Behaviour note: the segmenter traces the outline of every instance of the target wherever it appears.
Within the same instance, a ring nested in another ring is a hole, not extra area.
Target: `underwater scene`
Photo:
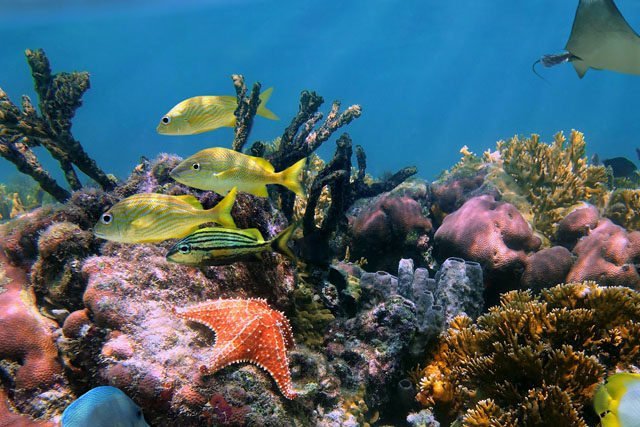
[[[441,1],[145,0],[136,1],[0,0],[0,385],[0,426],[102,427],[119,426],[361,426],[458,427],[565,426],[640,427],[640,119],[640,3],[629,0]]]

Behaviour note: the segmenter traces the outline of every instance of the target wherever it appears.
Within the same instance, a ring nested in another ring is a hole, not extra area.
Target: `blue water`
[[[463,144],[478,153],[495,146],[495,141],[517,134],[540,133],[547,142],[557,130],[578,129],[586,133],[589,154],[597,153],[603,158],[621,155],[634,159],[640,128],[637,106],[640,93],[640,77],[592,70],[580,81],[570,64],[540,70],[549,83],[534,76],[530,65],[543,54],[561,52],[568,37],[578,1],[538,0],[528,2],[508,0],[472,1],[301,1],[140,1],[133,7],[124,2],[93,2],[91,7],[81,6],[81,1],[62,2],[62,7],[47,6],[50,2],[0,0],[0,86],[17,102],[22,93],[33,95],[32,82],[23,53],[25,48],[44,48],[55,71],[88,70],[91,74],[91,88],[74,120],[73,133],[104,169],[124,178],[142,155],[152,157],[161,150],[185,156],[208,146],[229,146],[233,136],[230,127],[197,136],[169,137],[154,133],[159,118],[181,99],[201,94],[234,94],[229,75],[240,72],[248,81],[276,87],[268,106],[282,118],[278,123],[258,117],[250,140],[269,140],[279,136],[297,110],[299,93],[304,89],[315,90],[326,99],[325,112],[333,99],[340,99],[345,107],[356,102],[363,106],[363,116],[345,129],[368,153],[370,173],[378,174],[415,163],[421,176],[431,179],[458,160]],[[619,8],[633,27],[640,30],[640,1],[617,0]],[[12,165],[0,159],[0,179],[16,172]],[[333,152],[335,136],[320,152],[326,158]]]

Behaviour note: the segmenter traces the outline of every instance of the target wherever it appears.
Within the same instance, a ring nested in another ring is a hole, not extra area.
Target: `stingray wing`
[[[576,57],[572,62],[579,76],[583,76],[589,68],[609,70],[632,74],[640,74],[640,37],[630,26],[620,12],[613,0],[580,0],[576,13],[570,37],[565,48],[569,52]]]

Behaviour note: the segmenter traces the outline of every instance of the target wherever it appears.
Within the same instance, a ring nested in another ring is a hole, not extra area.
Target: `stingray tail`
[[[533,63],[532,66],[532,70],[535,75],[544,81],[546,81],[546,79],[539,74],[536,70],[536,65],[542,62],[542,59],[539,59]]]
[[[570,62],[579,58],[569,52],[564,52],[557,54],[548,54],[544,55],[539,59],[532,64],[532,69],[533,73],[537,75],[541,79],[546,81],[536,70],[536,65],[540,63],[547,68],[555,66],[566,62]]]

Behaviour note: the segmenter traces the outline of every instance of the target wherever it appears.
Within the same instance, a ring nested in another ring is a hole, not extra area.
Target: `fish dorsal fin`
[[[192,195],[180,195],[178,196],[174,196],[178,199],[188,204],[197,209],[203,209],[202,205],[196,197]]]
[[[261,233],[258,229],[254,228],[251,228],[247,229],[239,230],[244,234],[253,238],[257,241],[260,242],[264,242],[264,239]]]

